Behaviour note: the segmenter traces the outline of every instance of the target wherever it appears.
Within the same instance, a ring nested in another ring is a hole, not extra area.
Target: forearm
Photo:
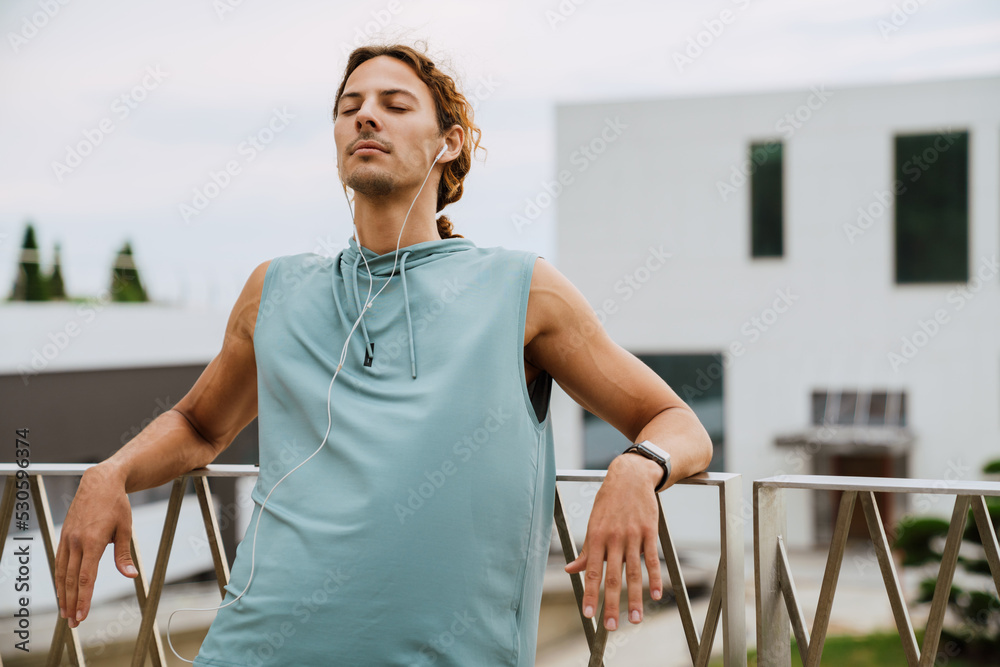
[[[713,449],[710,436],[692,410],[685,408],[671,408],[657,414],[640,432],[635,442],[650,441],[670,454],[671,462],[671,472],[667,486],[705,470],[711,462]],[[662,478],[662,470],[657,463],[636,454],[618,455],[612,464],[616,469],[626,465],[633,471],[643,471],[651,479],[654,486]]]
[[[202,437],[186,418],[178,411],[171,409],[161,414],[116,453],[95,467],[123,484],[127,493],[155,487],[166,483],[185,473],[208,464],[217,453],[214,447]]]

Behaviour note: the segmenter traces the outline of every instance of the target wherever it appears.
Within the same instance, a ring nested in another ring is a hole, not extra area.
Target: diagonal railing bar
[[[659,536],[669,578],[692,660],[692,664],[696,662],[701,641],[698,630],[694,623],[688,591],[679,563],[679,559],[663,511],[662,503],[659,503]]]
[[[137,573],[133,580],[138,605],[141,613],[146,608],[149,592],[149,588],[146,565],[133,536],[130,539],[130,549],[134,566],[136,567]],[[152,634],[153,643],[149,647],[149,655],[155,667],[162,667],[165,663],[165,656],[157,624],[154,619]]]
[[[554,520],[566,563],[573,562],[577,558],[578,553],[573,536],[569,529],[558,484],[555,491],[554,512]],[[596,620],[600,615],[589,618],[583,614],[583,599],[585,592],[585,588],[581,572],[569,574],[576,601],[576,605],[579,616],[583,625],[586,639],[592,655],[597,632],[598,625]]]
[[[225,586],[230,582],[230,571],[215,511],[214,505],[211,500],[207,477],[193,477],[192,479],[197,495],[213,560],[217,582],[223,600],[226,594]]]
[[[971,497],[967,495],[958,495],[956,499],[943,553],[937,581],[931,603],[919,665],[923,667],[931,667],[935,661],[944,619],[963,534],[965,528]]]
[[[40,476],[33,477],[28,476],[36,517],[43,540],[46,556],[53,585],[55,590],[55,570],[56,542],[50,506],[45,488],[44,479]],[[49,660],[50,665],[58,665],[61,660],[61,653],[65,645],[64,638],[69,640],[69,658],[72,665],[84,665],[84,660],[81,642],[77,633],[71,632],[66,636],[65,629],[69,629],[68,620],[60,616],[54,634],[54,639],[57,634],[60,640],[57,651],[57,657]],[[60,633],[60,626],[65,627]],[[5,542],[0,539],[0,545]]]
[[[872,491],[860,492],[860,499],[883,579],[889,598],[892,611],[909,667],[918,667],[920,654],[911,620],[906,606],[882,520]]]
[[[174,480],[167,509],[152,577],[145,600],[141,600],[142,618],[132,661],[132,667],[144,667],[145,655],[154,636],[159,660],[165,665],[165,657],[156,623],[156,612],[165,580],[167,566],[177,526],[188,477],[180,476]],[[157,663],[157,657],[154,657],[154,667],[162,667]]]
[[[789,561],[783,538],[778,536],[778,569],[779,580],[787,611],[789,615],[802,662],[806,664],[809,648],[810,638],[803,611],[799,602],[792,575]]]
[[[720,558],[720,562],[717,571],[712,590],[709,606],[704,623],[701,640],[695,662],[695,667],[707,667],[719,622],[722,605],[722,593],[724,586],[724,559]]]
[[[804,667],[819,667],[831,613],[833,601],[856,499],[857,491],[843,491],[823,579],[811,636],[809,653]]]
[[[47,665],[58,665],[61,661],[63,647],[68,641],[70,645],[69,659],[74,667],[84,664],[78,635],[73,631],[67,639],[65,631],[69,629],[67,620],[59,616],[54,631]],[[43,485],[39,486],[29,475],[27,480],[33,499],[40,510],[36,512],[45,544],[47,558],[50,566],[50,573],[54,586],[54,553],[51,547],[54,543],[54,537],[50,510],[47,502],[43,505],[38,502],[39,497],[47,499]],[[0,547],[6,543],[12,517],[17,502],[24,502],[17,500],[18,480],[16,476],[17,466],[11,466],[14,474],[9,474],[5,482],[3,495],[0,501]],[[0,667],[4,664],[0,658]]]
[[[997,592],[1000,594],[1000,545],[998,545],[997,536],[983,496],[973,496],[972,503],[974,516]]]
[[[596,636],[590,652],[588,667],[602,667],[608,636],[608,630],[603,623],[598,622]],[[599,609],[594,618],[603,620],[606,598],[601,603]]]

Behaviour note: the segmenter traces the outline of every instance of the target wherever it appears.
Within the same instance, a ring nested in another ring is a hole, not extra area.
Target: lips
[[[386,153],[386,149],[379,143],[372,141],[362,141],[357,144],[352,152],[352,154],[358,153],[360,151],[365,151],[365,153],[370,153],[376,151]]]

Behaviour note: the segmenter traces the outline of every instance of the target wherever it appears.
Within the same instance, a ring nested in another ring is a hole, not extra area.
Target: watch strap
[[[654,489],[654,493],[659,493],[666,485],[672,468],[668,453],[668,459],[662,460],[652,452],[644,447],[644,443],[635,443],[626,449],[623,453],[635,453],[654,461],[661,465],[663,469],[663,474],[660,480]]]

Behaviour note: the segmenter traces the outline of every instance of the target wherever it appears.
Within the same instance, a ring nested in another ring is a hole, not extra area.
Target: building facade
[[[587,297],[613,339],[655,369],[698,413],[717,445],[713,469],[743,473],[748,543],[751,480],[779,474],[879,475],[952,480],[981,478],[981,465],[1000,456],[1000,201],[1000,77],[837,89],[818,85],[806,90],[743,95],[560,105],[557,110],[557,174],[543,189],[557,199],[557,266]],[[583,410],[559,390],[552,395],[560,467],[601,467],[629,443],[621,434]],[[789,492],[789,540],[802,546],[827,539],[834,498],[819,493]],[[712,539],[718,524],[683,502],[687,488],[665,496],[668,517],[688,540]],[[885,509],[888,524],[906,511],[951,515],[949,497],[927,496]]]

